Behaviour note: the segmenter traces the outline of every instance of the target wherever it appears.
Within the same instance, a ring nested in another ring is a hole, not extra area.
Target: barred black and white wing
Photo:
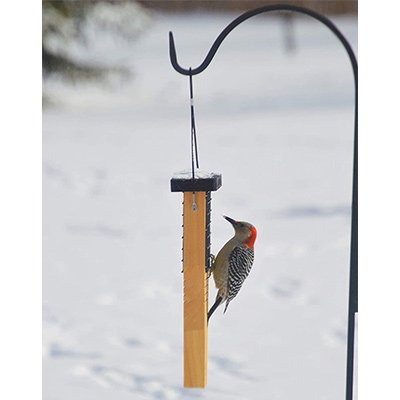
[[[237,246],[232,252],[229,258],[228,281],[228,293],[224,314],[229,304],[229,303],[238,293],[249,273],[253,264],[254,258],[254,250],[246,246]]]

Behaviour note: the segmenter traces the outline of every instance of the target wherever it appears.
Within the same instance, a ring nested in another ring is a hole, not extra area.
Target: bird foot
[[[209,259],[209,260],[208,264],[206,268],[207,278],[209,278],[213,269],[213,265],[216,257],[212,254],[210,254]]]

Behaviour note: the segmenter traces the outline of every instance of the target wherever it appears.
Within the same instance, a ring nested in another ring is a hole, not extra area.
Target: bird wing
[[[228,295],[226,304],[224,312],[225,312],[227,308],[230,301],[236,296],[240,289],[244,281],[247,277],[251,269],[254,259],[254,250],[246,246],[237,246],[232,252],[229,258],[228,288]]]

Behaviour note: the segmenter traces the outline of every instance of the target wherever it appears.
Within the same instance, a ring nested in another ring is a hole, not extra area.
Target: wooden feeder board
[[[208,277],[206,269],[210,267],[210,250],[211,246],[210,233],[211,211],[211,191],[216,191],[222,186],[222,175],[212,173],[200,178],[190,178],[172,177],[171,182],[171,192],[183,192],[183,262],[184,284],[184,388],[204,388],[207,384],[208,337],[207,315],[208,311]]]

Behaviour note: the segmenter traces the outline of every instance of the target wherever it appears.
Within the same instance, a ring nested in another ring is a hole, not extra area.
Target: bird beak
[[[223,216],[224,218],[234,226],[237,224],[237,223],[238,222],[233,219],[227,216]]]

